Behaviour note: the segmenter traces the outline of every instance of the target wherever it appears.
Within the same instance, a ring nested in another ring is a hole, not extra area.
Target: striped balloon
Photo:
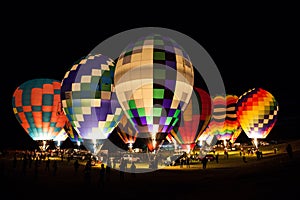
[[[226,97],[226,115],[224,123],[222,129],[216,133],[217,139],[220,140],[227,141],[225,140],[230,140],[235,131],[236,132],[240,125],[237,119],[236,112],[236,106],[238,98],[238,96],[237,95],[227,94]]]

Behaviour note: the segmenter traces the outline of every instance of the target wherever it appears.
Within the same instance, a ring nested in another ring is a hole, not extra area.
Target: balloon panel
[[[154,34],[141,38],[135,42],[128,45],[120,55],[116,65],[115,78],[117,97],[127,117],[134,123],[137,130],[143,133],[150,133],[154,134],[158,132],[170,132],[178,120],[178,117],[181,111],[184,110],[191,96],[194,75],[192,65],[188,56],[182,48],[175,42],[169,38],[159,35]]]
[[[57,136],[64,126],[67,119],[63,112],[61,112],[61,102],[60,95],[61,85],[60,81],[51,79],[32,79],[20,85],[14,92],[12,100],[13,111],[17,119],[21,125],[33,140],[53,140]]]
[[[250,138],[266,138],[269,133],[277,121],[277,117],[279,108],[278,103],[275,99],[273,95],[267,91],[261,88],[254,88],[244,93],[244,94],[239,97],[237,104],[237,111],[236,109],[237,116],[242,128],[246,134]]]
[[[72,125],[82,139],[106,139],[108,136],[117,125],[123,113],[115,94],[114,87],[114,74],[115,66],[113,60],[101,54],[89,55],[77,63],[74,64],[70,70],[66,73],[62,83],[62,88],[61,92],[63,109]]]

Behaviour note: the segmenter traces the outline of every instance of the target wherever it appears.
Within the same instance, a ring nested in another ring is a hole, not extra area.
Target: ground
[[[12,158],[1,158],[1,195],[5,196],[10,195],[10,198],[18,198],[22,197],[31,199],[56,198],[62,199],[81,198],[97,198],[144,199],[187,199],[192,198],[199,199],[203,198],[222,199],[272,199],[281,197],[290,198],[298,195],[298,181],[300,177],[300,140],[298,141],[288,141],[292,144],[293,150],[293,158],[289,157],[285,150],[286,143],[276,145],[279,149],[274,155],[273,146],[263,149],[263,159],[257,160],[256,156],[246,155],[247,163],[243,162],[242,158],[238,152],[232,152],[227,159],[220,154],[219,163],[213,162],[209,162],[206,169],[203,169],[201,163],[192,163],[189,168],[186,166],[167,166],[169,167],[160,166],[159,170],[146,173],[138,173],[142,171],[141,166],[137,165],[135,176],[130,173],[126,173],[123,182],[120,178],[120,171],[117,169],[111,169],[110,179],[105,181],[103,188],[98,185],[99,173],[99,166],[93,166],[89,181],[85,179],[83,171],[84,167],[83,162],[76,174],[73,165],[73,161],[67,162],[58,160],[58,168],[57,173],[53,176],[53,168],[51,164],[49,172],[45,170],[45,163],[41,163],[38,169],[37,177],[35,176],[34,165],[29,169],[26,170],[26,174],[22,174],[22,167],[20,162],[14,170],[12,167]]]

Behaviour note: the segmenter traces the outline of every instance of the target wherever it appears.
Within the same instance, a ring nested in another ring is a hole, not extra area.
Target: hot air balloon
[[[241,126],[239,126],[236,130],[236,132],[235,130],[230,139],[230,141],[232,144],[235,143],[235,142],[242,131],[243,131]]]
[[[41,78],[39,79],[34,79],[27,81],[22,84],[14,91],[12,101],[13,112],[14,112],[16,118],[21,125],[29,136],[35,141],[40,144],[40,148],[45,151],[49,145],[48,143],[54,140],[56,136],[60,133],[64,126],[67,119],[65,115],[61,110],[61,100],[60,96],[61,86],[61,82],[57,80],[45,78]]]
[[[61,143],[67,139],[68,138],[68,134],[66,133],[64,129],[61,129],[61,130],[58,134],[53,140],[55,144],[56,148],[57,148],[59,149],[61,145]]]
[[[120,55],[117,61],[115,73],[115,84],[117,97],[127,117],[135,126],[138,131],[138,138],[144,138],[148,141],[153,141],[153,145],[150,145],[149,151],[154,151],[160,142],[156,141],[158,133],[166,136],[173,128],[176,124],[181,111],[184,111],[190,99],[193,90],[194,76],[193,66],[189,57],[185,51],[172,39],[158,34],[151,34],[141,38],[127,46]]]
[[[221,132],[225,122],[226,114],[226,100],[225,95],[216,95],[210,99],[212,99],[212,111],[211,118],[208,125],[207,125],[205,129],[198,139],[198,143],[201,148],[200,151],[200,158],[202,155],[202,157],[206,155],[213,147],[216,144],[217,140],[217,135]]]
[[[110,58],[101,54],[90,55],[90,53],[87,57],[74,64],[71,68],[65,75],[62,81],[61,92],[61,97],[63,110],[73,127],[83,140],[83,146],[94,154],[98,154],[109,135],[112,132],[119,122],[123,114],[122,109],[120,106],[116,97],[114,85],[114,76],[115,66],[114,61]]]
[[[208,135],[213,135],[217,136],[222,130],[224,126],[226,115],[226,100],[225,95],[217,95],[213,97],[212,98],[212,111],[211,118],[208,124],[203,133],[205,135],[210,134]]]
[[[230,141],[231,138],[236,131],[239,132],[238,128],[240,127],[239,121],[237,120],[236,111],[236,106],[238,98],[238,96],[236,95],[230,94],[226,94],[226,113],[225,120],[223,124],[223,127],[217,131],[215,133],[218,140],[222,140],[225,148],[227,146],[227,142]]]
[[[254,88],[249,90],[239,97],[237,104],[236,114],[239,122],[243,130],[248,137],[252,139],[257,149],[258,145],[257,139],[262,139],[266,138],[274,126],[276,122],[279,109],[278,103],[274,97],[271,93],[261,88]]]
[[[194,91],[187,107],[184,112],[181,112],[180,121],[179,125],[174,127],[171,131],[171,134],[184,150],[188,153],[194,148],[198,139],[208,124],[210,120],[212,112],[211,107],[212,109],[212,104],[210,95],[202,89],[194,86]]]
[[[67,135],[71,141],[72,143],[76,143],[76,144],[78,147],[79,150],[82,140],[81,136],[76,132],[76,131],[69,120],[67,120],[66,125],[65,123],[64,129]]]
[[[118,134],[121,139],[124,143],[128,145],[128,148],[131,153],[133,146],[134,142],[135,143],[137,136],[138,133],[133,124],[128,119],[124,114],[121,119],[116,128]]]

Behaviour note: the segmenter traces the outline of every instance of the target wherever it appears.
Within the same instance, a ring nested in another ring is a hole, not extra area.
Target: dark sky
[[[217,66],[224,81],[226,92],[240,95],[249,89],[256,87],[261,87],[272,93],[279,104],[279,110],[278,121],[269,136],[276,138],[283,136],[283,138],[300,137],[296,128],[296,121],[299,108],[297,102],[298,87],[296,70],[299,64],[295,60],[299,57],[298,32],[297,27],[299,23],[297,15],[292,6],[275,5],[275,7],[255,7],[247,9],[231,9],[218,14],[216,10],[207,14],[201,14],[204,8],[184,16],[177,14],[155,15],[147,17],[143,16],[138,20],[127,12],[121,17],[113,16],[113,11],[111,14],[93,11],[83,12],[79,9],[75,11],[70,8],[52,9],[17,9],[13,7],[9,7],[10,12],[2,20],[2,60],[2,77],[0,87],[1,104],[0,109],[0,126],[2,135],[0,144],[5,146],[14,145],[19,145],[28,139],[24,131],[13,114],[11,101],[14,90],[25,81],[36,78],[51,78],[61,80],[66,72],[75,61],[86,55],[101,42],[111,36],[130,29],[142,27],[161,27],[178,31],[196,40],[209,54]]]

